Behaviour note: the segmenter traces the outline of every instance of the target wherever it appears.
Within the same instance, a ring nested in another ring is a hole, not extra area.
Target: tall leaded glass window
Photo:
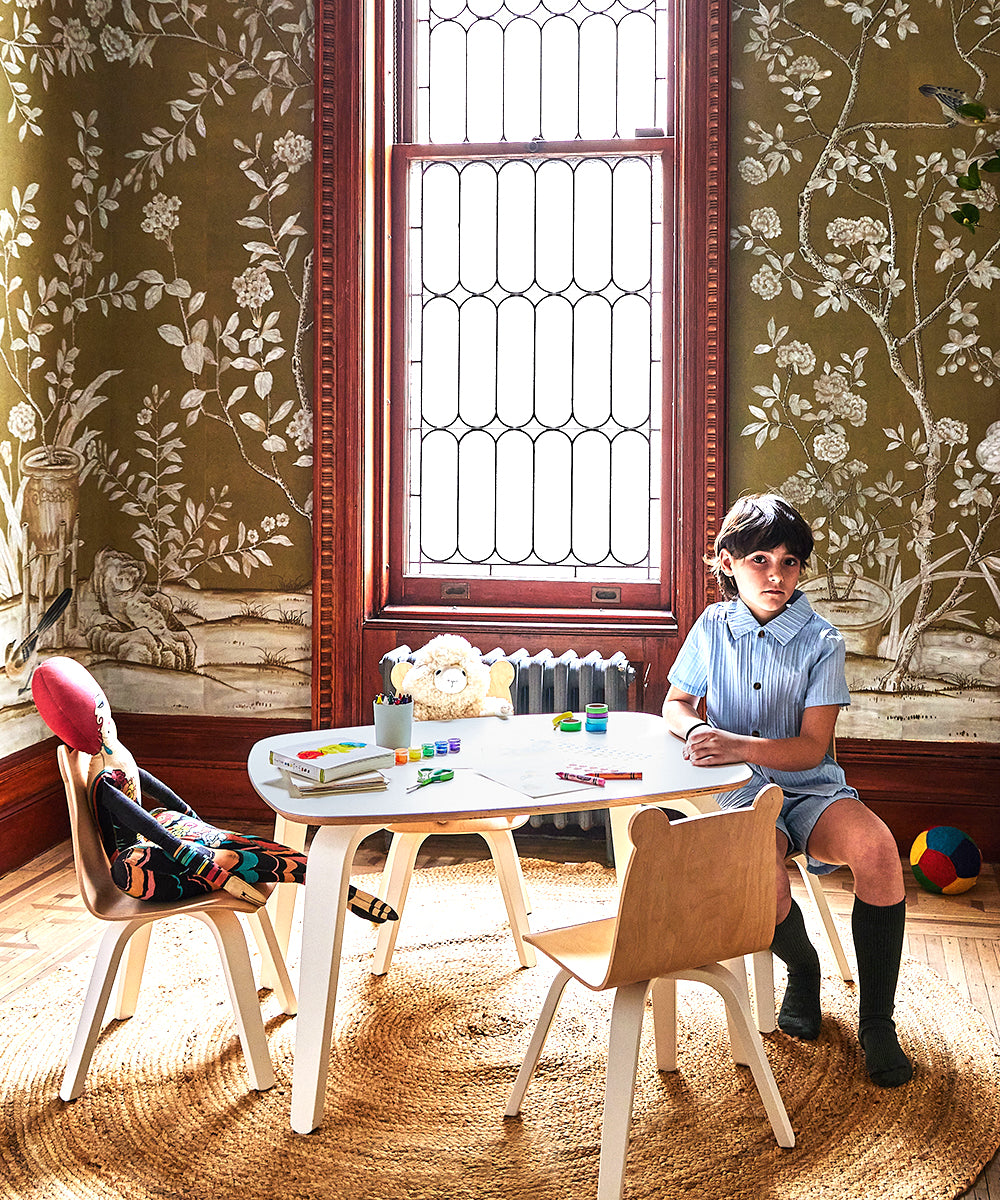
[[[396,598],[433,601],[450,594],[478,603],[592,603],[611,597],[632,607],[656,606],[661,595],[669,469],[665,466],[673,361],[671,322],[673,155],[672,0],[412,0],[402,13],[392,191],[393,333],[391,581]]]

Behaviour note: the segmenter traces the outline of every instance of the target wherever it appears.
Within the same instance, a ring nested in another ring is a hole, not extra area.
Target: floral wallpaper
[[[8,121],[1,125],[0,236],[5,291],[0,315],[0,629],[9,659],[0,683],[0,737],[5,754],[44,737],[25,686],[35,652],[70,652],[92,667],[122,710],[223,715],[308,715],[310,660],[313,10],[308,0],[145,0],[6,0],[0,11],[0,60]],[[729,466],[731,491],[777,487],[805,511],[820,535],[809,591],[814,604],[845,631],[853,704],[839,727],[848,736],[995,741],[1000,693],[1000,405],[1000,324],[999,87],[989,76],[1000,41],[1000,0],[786,0],[756,4],[731,4]],[[29,637],[52,614],[34,648]]]
[[[312,441],[312,202],[313,12],[309,0],[218,0],[210,5],[174,0],[8,0],[0,11],[0,60],[7,97],[0,175],[0,238],[5,296],[0,315],[0,617],[6,646],[16,649],[56,605],[58,614],[35,648],[74,654],[91,667],[122,710],[307,716],[309,709]],[[41,736],[25,685],[33,659],[27,651],[0,678],[0,725],[7,753]]]
[[[1000,46],[999,0],[783,0],[732,6],[730,145],[730,490],[777,489],[809,517],[820,539],[807,588],[813,605],[842,629],[847,641],[852,704],[837,728],[854,737],[995,741],[1000,715],[1000,387],[1000,208],[999,203],[1000,87],[989,75]]]

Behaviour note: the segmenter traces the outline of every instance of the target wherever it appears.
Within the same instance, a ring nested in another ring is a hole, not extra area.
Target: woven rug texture
[[[183,917],[156,926],[135,1017],[104,1026],[81,1099],[66,1105],[57,1095],[94,952],[53,971],[12,999],[0,1024],[0,1196],[14,1200],[108,1200],[193,1197],[206,1200],[580,1200],[596,1193],[610,997],[570,983],[518,1119],[503,1120],[504,1105],[554,969],[546,958],[533,970],[519,969],[491,862],[416,871],[391,971],[380,979],[369,974],[375,927],[348,917],[323,1127],[303,1138],[288,1128],[295,1021],[281,1014],[270,992],[260,992],[278,1084],[266,1093],[251,1092],[212,937],[201,924]],[[660,1075],[655,1067],[650,1013],[644,1029],[626,1174],[625,1200],[873,1200],[951,1200],[967,1189],[1000,1144],[1000,1049],[979,1014],[939,976],[906,959],[899,986],[895,1020],[917,1067],[910,1085],[885,1091],[868,1083],[856,1034],[856,994],[824,960],[822,1036],[808,1044],[774,1033],[763,1040],[798,1142],[792,1151],[777,1147],[748,1069],[732,1065],[721,998],[707,988],[682,983],[679,989],[678,1072]],[[597,864],[556,864],[524,861],[535,929],[608,915],[615,903],[614,874]],[[290,958],[295,978],[298,938],[295,930]],[[376,876],[356,881],[375,891]]]

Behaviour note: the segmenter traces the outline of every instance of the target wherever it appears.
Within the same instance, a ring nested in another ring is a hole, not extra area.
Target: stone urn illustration
[[[27,527],[29,544],[40,554],[47,555],[55,553],[66,546],[72,538],[79,509],[80,476],[84,463],[80,453],[67,446],[40,446],[29,452],[21,461],[21,474],[26,478],[22,514]]]
[[[837,628],[844,638],[848,652],[867,657],[877,656],[882,629],[891,612],[892,600],[890,592],[880,584],[864,577],[841,574],[830,576],[824,574],[800,583],[800,590],[807,595],[812,608]]]

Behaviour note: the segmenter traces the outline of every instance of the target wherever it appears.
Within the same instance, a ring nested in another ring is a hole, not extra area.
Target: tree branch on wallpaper
[[[731,245],[763,260],[748,285],[766,303],[787,290],[803,306],[801,319],[767,322],[767,334],[754,348],[770,378],[756,385],[743,433],[760,450],[778,440],[800,465],[779,487],[816,525],[821,576],[808,584],[814,599],[869,610],[874,637],[858,651],[883,660],[878,687],[889,694],[917,686],[912,670],[924,639],[942,627],[1000,633],[1000,559],[996,539],[1000,500],[1000,421],[991,420],[996,405],[968,402],[955,385],[958,372],[984,401],[1000,377],[1000,352],[985,341],[996,336],[996,315],[984,322],[979,310],[1000,275],[1000,238],[984,219],[978,239],[952,224],[952,214],[974,198],[979,209],[998,217],[996,188],[979,178],[970,193],[970,165],[996,155],[997,125],[951,122],[912,86],[912,97],[893,85],[893,63],[915,49],[925,22],[943,22],[950,37],[934,32],[935,55],[951,38],[954,66],[973,78],[935,82],[964,84],[978,103],[987,87],[987,66],[1000,49],[1000,4],[995,0],[914,3],[824,0],[831,14],[787,0],[772,6],[733,6],[737,29],[748,27],[744,47],[756,87],[773,88],[787,117],[769,127],[751,119],[744,141],[752,149],[735,167],[743,183],[763,191],[786,175],[796,184],[797,212],[791,220],[781,201],[757,207],[733,231]],[[871,449],[866,425],[881,426],[884,442],[874,470],[851,450],[852,436]],[[836,346],[823,363],[813,346]],[[874,375],[877,392],[862,395]]]

